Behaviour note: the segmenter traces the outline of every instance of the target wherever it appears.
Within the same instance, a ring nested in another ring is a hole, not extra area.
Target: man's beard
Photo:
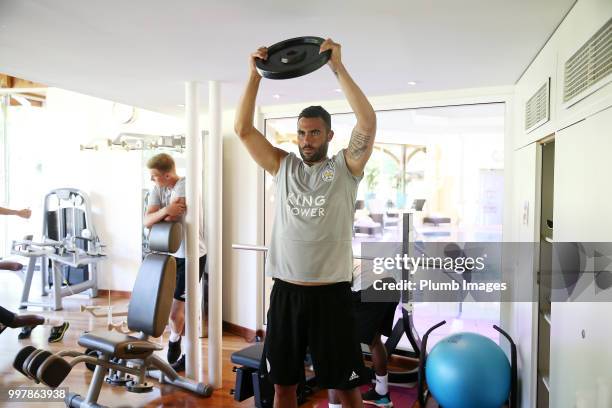
[[[301,157],[303,161],[309,163],[313,163],[318,162],[327,157],[328,145],[329,147],[329,142],[325,142],[327,143],[322,144],[318,149],[310,153],[310,155],[308,158],[305,154],[302,147],[299,147],[299,152]],[[303,146],[306,147],[313,147],[311,146]]]

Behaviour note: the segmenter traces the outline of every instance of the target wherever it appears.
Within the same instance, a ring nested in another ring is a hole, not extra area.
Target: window
[[[42,224],[42,214],[45,185],[54,184],[57,188],[58,181],[48,179],[45,175],[45,166],[50,164],[54,156],[56,163],[62,160],[57,155],[61,149],[56,142],[50,139],[46,131],[45,109],[40,107],[15,105],[6,107],[4,119],[5,125],[3,158],[4,162],[4,202],[7,207],[17,209],[29,207],[33,211],[30,219],[26,220],[16,217],[3,217],[5,243],[2,247],[5,256],[9,254],[12,240],[22,239],[25,235],[40,231]]]
[[[401,242],[401,212],[414,211],[416,241],[428,242],[501,242],[502,232],[504,185],[504,103],[491,103],[383,111],[377,112],[377,131],[375,147],[359,187],[354,223],[353,251],[359,254],[362,242]],[[451,323],[433,333],[438,337],[447,335],[450,330],[478,331],[497,340],[497,334],[491,326],[499,323],[499,303],[455,303],[415,304],[415,325],[420,333],[444,318]],[[297,143],[297,117],[266,119],[265,134],[273,145],[299,155]],[[352,130],[356,122],[355,116],[351,114],[332,114],[333,137],[328,150],[329,157],[348,146]],[[265,189],[265,240],[269,245],[274,211],[275,192],[272,178],[266,174]],[[272,286],[268,279],[265,285],[267,295]],[[437,338],[432,338],[432,346]]]

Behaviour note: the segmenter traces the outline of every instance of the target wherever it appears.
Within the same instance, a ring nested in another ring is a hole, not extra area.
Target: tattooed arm
[[[366,97],[350,76],[341,61],[341,49],[340,44],[334,43],[331,39],[327,39],[321,46],[321,52],[331,49],[332,54],[328,63],[333,72],[336,76],[343,91],[357,119],[357,123],[352,133],[348,148],[344,150],[345,160],[349,169],[353,175],[358,176],[362,174],[368,160],[371,155],[373,148],[376,130],[376,115],[371,105]]]

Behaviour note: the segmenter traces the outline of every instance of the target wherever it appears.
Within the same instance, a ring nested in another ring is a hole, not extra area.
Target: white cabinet
[[[564,242],[612,242],[612,190],[610,161],[612,154],[612,107],[558,132],[555,139],[554,233],[555,241]],[[584,398],[586,406],[597,407],[595,399],[597,379],[601,379],[612,388],[612,326],[609,321],[612,314],[612,303],[565,302],[552,304],[552,313],[550,362],[550,406],[557,408],[574,408],[577,397]]]

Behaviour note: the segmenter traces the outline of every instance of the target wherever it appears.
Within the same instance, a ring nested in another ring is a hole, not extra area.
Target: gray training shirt
[[[266,262],[266,274],[274,278],[292,281],[326,283],[351,281],[353,261],[352,256],[352,231],[357,190],[361,177],[356,177],[351,174],[345,162],[343,150],[336,155],[311,166],[307,165],[293,153],[288,154],[281,162],[279,170],[274,178],[276,185],[276,210],[272,233],[272,237]]]

